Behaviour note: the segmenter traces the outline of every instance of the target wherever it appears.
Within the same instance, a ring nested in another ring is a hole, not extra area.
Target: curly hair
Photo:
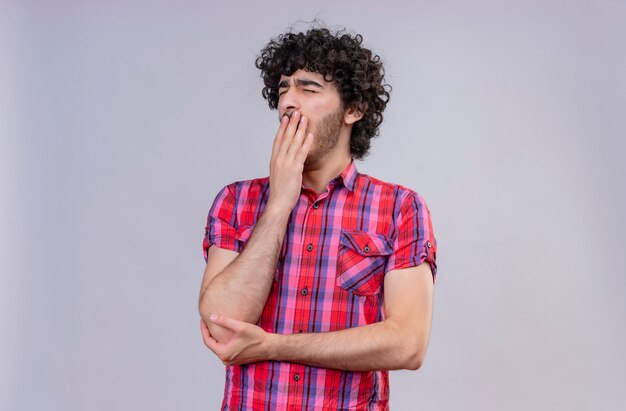
[[[363,39],[360,34],[352,35],[343,30],[332,33],[327,28],[311,28],[305,33],[288,32],[272,39],[260,53],[255,62],[256,67],[261,70],[261,74],[264,84],[262,95],[268,102],[270,109],[278,108],[278,86],[281,75],[289,76],[300,69],[322,74],[325,80],[335,83],[344,107],[352,107],[363,113],[363,117],[353,125],[350,141],[351,156],[361,160],[368,154],[372,137],[379,135],[379,127],[383,120],[383,112],[390,98],[391,85],[384,83],[384,69],[380,57],[361,45]]]

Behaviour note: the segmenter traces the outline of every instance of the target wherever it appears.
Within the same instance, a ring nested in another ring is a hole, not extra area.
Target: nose
[[[282,93],[279,97],[278,105],[279,113],[281,117],[286,114],[290,115],[296,110],[300,109],[300,103],[297,94],[293,88],[289,88]]]

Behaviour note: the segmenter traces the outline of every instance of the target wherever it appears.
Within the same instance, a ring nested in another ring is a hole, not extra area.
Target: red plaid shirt
[[[428,209],[421,196],[404,187],[384,182],[358,172],[353,160],[340,176],[330,181],[326,191],[319,194],[303,186],[300,197],[291,214],[270,293],[258,325],[268,332],[281,334],[330,332],[375,323],[384,319],[383,280],[388,271],[414,266],[426,261],[431,265],[434,282],[436,273],[436,245]],[[224,397],[222,409],[242,410],[297,409],[333,410],[342,409],[369,410],[388,409],[388,371],[353,372],[321,368],[293,363],[268,361],[245,365],[227,367]],[[243,250],[267,202],[269,194],[269,177],[232,183],[223,188],[217,196],[210,210],[203,244],[205,260],[211,245],[239,252]]]

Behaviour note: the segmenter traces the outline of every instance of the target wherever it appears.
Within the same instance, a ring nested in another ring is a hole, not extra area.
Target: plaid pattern
[[[385,273],[391,270],[415,266],[425,261],[430,264],[435,282],[436,270],[436,245],[428,209],[421,196],[407,188],[384,182],[358,172],[353,160],[342,174],[330,182],[327,191],[319,195],[303,186],[299,200],[291,214],[279,259],[271,291],[258,325],[268,332],[284,334],[303,332],[309,333],[335,331],[368,324],[383,320],[383,282]],[[327,369],[286,362],[261,362],[247,365],[227,367],[224,397],[222,410],[288,410],[388,409],[388,371],[352,372]],[[232,183],[223,188],[217,196],[209,213],[203,245],[205,261],[211,244],[241,253],[265,207],[269,194],[269,177]]]

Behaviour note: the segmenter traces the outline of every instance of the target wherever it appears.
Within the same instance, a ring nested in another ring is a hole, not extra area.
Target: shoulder
[[[382,201],[391,200],[395,205],[394,209],[397,209],[404,204],[411,202],[424,203],[424,201],[420,194],[414,190],[400,184],[385,181],[363,173],[359,173],[356,186],[357,190],[361,192],[367,192],[378,193]]]
[[[226,205],[235,222],[234,226],[251,226],[255,225],[269,198],[269,177],[265,177],[246,180],[236,181],[224,186],[218,195],[218,200],[225,199],[221,202]]]
[[[235,198],[241,198],[254,197],[262,194],[267,191],[269,184],[269,177],[262,177],[253,179],[236,181],[229,183],[220,190],[223,192],[227,192]]]
[[[380,215],[384,214],[388,216],[390,220],[390,234],[392,237],[397,233],[394,231],[407,224],[412,225],[418,224],[421,221],[430,223],[430,211],[424,199],[417,191],[400,184],[384,181],[366,174],[359,174],[355,188],[356,192],[368,199],[361,201],[367,206],[376,208]]]

